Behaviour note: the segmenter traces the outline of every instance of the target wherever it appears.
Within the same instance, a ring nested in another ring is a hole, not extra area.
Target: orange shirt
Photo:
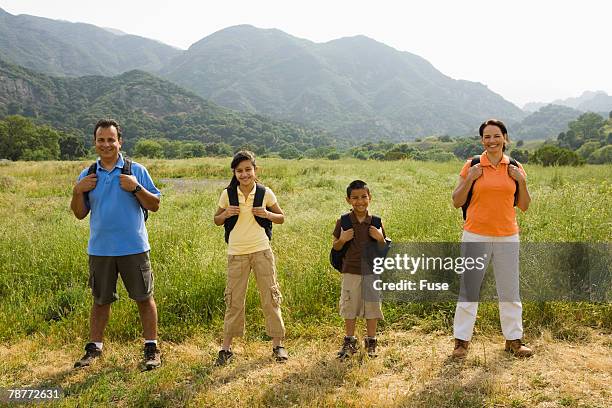
[[[514,195],[516,188],[515,182],[508,173],[509,159],[505,154],[497,166],[492,166],[485,151],[481,156],[480,164],[484,173],[474,182],[471,200],[467,210],[466,219],[464,226],[464,230],[477,234],[489,236],[509,236],[517,234],[519,230],[514,207]],[[471,160],[468,160],[461,169],[460,176],[465,179],[470,168]],[[523,167],[519,162],[519,169],[525,174]]]

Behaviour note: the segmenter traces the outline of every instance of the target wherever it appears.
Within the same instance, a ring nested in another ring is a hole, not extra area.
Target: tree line
[[[338,159],[347,156],[363,160],[402,160],[406,159],[443,162],[458,158],[462,160],[481,153],[482,149],[479,136],[454,138],[446,135],[415,140],[411,142],[397,143],[387,141],[369,142],[346,149],[339,149],[326,143],[318,146],[301,141],[294,144],[287,142],[276,145],[276,149],[267,143],[255,143],[252,138],[234,140],[232,144],[221,141],[207,143],[195,140],[167,139],[163,137],[143,138],[124,144],[124,149],[130,154],[137,157],[172,159],[218,156],[229,156],[239,149],[246,148],[261,156],[276,156],[287,159],[316,158]],[[589,112],[568,123],[568,130],[559,134],[556,141],[547,141],[535,151],[524,149],[522,140],[512,143],[508,153],[519,162],[546,165],[571,165],[612,163],[612,111],[607,119],[596,113]],[[12,160],[73,160],[94,156],[93,137],[56,129],[50,126],[36,124],[29,118],[19,115],[9,115],[0,121],[0,158]]]
[[[587,112],[567,124],[568,130],[559,134],[557,140],[544,142],[540,147],[532,152],[524,148],[524,142],[520,140],[510,144],[507,153],[521,163],[534,163],[546,166],[557,165],[564,165],[601,164],[612,163],[612,111],[607,120],[597,113]],[[470,137],[452,138],[448,136],[441,136],[422,139],[417,139],[413,142],[395,143],[382,141],[376,143],[370,142],[351,148],[349,152],[352,157],[364,160],[400,160],[407,159],[433,161],[447,161],[457,158],[462,160],[482,153],[483,148],[479,136]]]

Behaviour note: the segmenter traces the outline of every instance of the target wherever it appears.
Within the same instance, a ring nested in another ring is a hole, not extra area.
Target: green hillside
[[[258,115],[236,112],[217,106],[174,84],[141,71],[131,71],[115,77],[92,76],[76,78],[56,78],[37,73],[4,61],[0,60],[0,116],[19,114],[33,118],[39,123],[48,124],[65,131],[82,135],[88,139],[96,120],[102,117],[114,117],[122,123],[125,129],[126,146],[127,150],[140,138],[165,138],[173,140],[190,140],[205,143],[226,143],[235,147],[250,145],[256,146],[261,151],[278,151],[290,144],[299,150],[343,143],[330,137],[323,132],[284,122],[280,122]]]
[[[565,106],[549,104],[541,108],[537,111],[524,118],[522,122],[518,125],[513,133],[513,137],[524,140],[543,139],[555,139],[559,133],[566,130],[568,122],[572,121],[579,117],[582,113],[581,111]]]

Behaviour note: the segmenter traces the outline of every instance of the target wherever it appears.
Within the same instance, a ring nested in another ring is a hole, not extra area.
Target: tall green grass
[[[321,327],[342,324],[336,310],[341,276],[328,265],[328,254],[334,222],[348,207],[344,199],[346,185],[356,177],[368,181],[373,195],[371,210],[383,218],[388,235],[396,242],[459,241],[461,229],[461,212],[453,208],[449,199],[462,163],[394,162],[260,159],[258,178],[274,190],[286,215],[286,223],[274,228],[273,244],[284,300],[283,309],[289,336],[319,336]],[[55,162],[27,163],[19,162],[0,165],[0,341],[12,342],[31,335],[42,335],[59,343],[78,337],[86,338],[91,299],[87,285],[87,255],[88,221],[76,221],[69,208],[72,186],[79,172],[89,164],[84,162]],[[226,246],[223,240],[223,229],[212,222],[218,196],[230,178],[229,159],[207,158],[175,161],[143,160],[163,193],[161,211],[151,215],[147,224],[152,247],[151,255],[155,276],[155,296],[158,304],[161,338],[178,341],[201,331],[220,332],[224,310],[223,295],[226,266]],[[586,166],[579,168],[526,166],[532,203],[528,213],[518,215],[523,241],[546,242],[580,241],[609,242],[612,234],[612,166]],[[525,304],[525,327],[533,332],[547,326],[560,338],[580,337],[579,325],[612,328],[612,310],[609,304],[563,303]],[[416,324],[428,330],[449,330],[455,304],[384,304],[387,327],[408,328]],[[122,299],[114,304],[107,335],[117,339],[138,339],[141,330],[136,309],[121,287]],[[247,318],[250,336],[264,337],[257,290],[251,281],[247,299]],[[497,329],[498,325],[496,304],[483,304],[480,309],[479,330]]]

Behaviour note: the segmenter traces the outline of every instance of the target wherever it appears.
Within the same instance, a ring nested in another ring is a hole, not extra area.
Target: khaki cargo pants
[[[250,271],[253,270],[258,288],[266,326],[267,336],[285,338],[285,329],[280,308],[282,297],[276,278],[276,272],[274,256],[271,249],[243,255],[228,255],[228,273],[225,294],[226,310],[224,320],[224,336],[238,337],[244,335],[245,327],[245,301]]]

